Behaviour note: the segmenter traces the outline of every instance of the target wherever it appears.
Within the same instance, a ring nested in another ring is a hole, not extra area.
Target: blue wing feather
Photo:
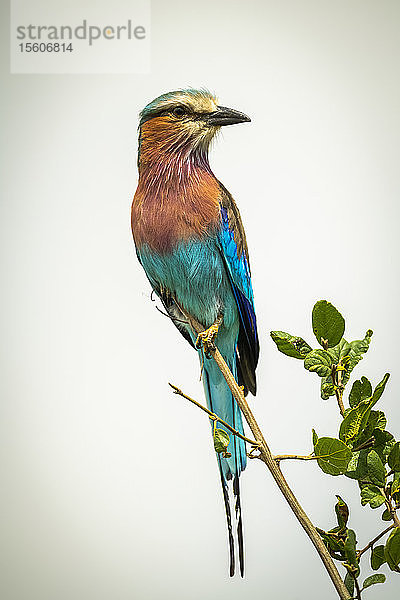
[[[255,369],[257,365],[259,353],[259,347],[253,294],[246,242],[243,228],[238,210],[230,194],[223,188],[222,202],[220,206],[221,218],[221,227],[219,237],[220,251],[225,263],[227,272],[237,307],[240,321],[238,344],[238,370],[241,375],[242,383],[254,394],[256,389]]]

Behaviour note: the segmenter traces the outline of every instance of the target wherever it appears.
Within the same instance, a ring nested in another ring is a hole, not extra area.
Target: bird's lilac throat
[[[132,207],[132,228],[136,245],[139,249],[143,244],[147,244],[151,250],[162,254],[170,252],[178,241],[183,241],[197,238],[201,239],[215,231],[220,221],[219,201],[220,195],[220,186],[209,165],[207,147],[192,147],[189,140],[176,137],[163,138],[152,133],[148,136],[141,134],[140,143],[140,150],[138,162],[139,172],[139,180]]]

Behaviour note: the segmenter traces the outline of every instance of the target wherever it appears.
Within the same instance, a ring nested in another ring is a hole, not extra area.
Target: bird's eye
[[[178,106],[174,108],[172,112],[173,112],[174,116],[181,118],[182,117],[186,114],[186,112],[185,108],[181,106]]]

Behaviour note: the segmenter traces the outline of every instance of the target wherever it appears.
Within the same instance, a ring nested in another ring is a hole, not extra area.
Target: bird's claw
[[[197,349],[203,348],[206,358],[211,358],[211,354],[216,348],[214,341],[218,333],[219,329],[219,323],[214,323],[213,325],[204,331],[198,334],[195,344]]]

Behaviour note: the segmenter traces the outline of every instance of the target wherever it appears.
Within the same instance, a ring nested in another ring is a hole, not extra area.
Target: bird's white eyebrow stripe
[[[163,115],[177,106],[181,105],[188,109],[193,114],[198,115],[211,113],[217,110],[218,101],[215,95],[205,90],[178,90],[176,91],[159,97],[147,105],[140,114],[140,126],[152,118]]]
[[[168,100],[160,104],[158,108],[160,112],[167,111],[181,105],[195,113],[207,114],[205,113],[211,112],[216,109],[217,105],[211,101],[209,102],[209,106],[205,106],[205,102],[202,106],[196,107],[190,98],[177,98],[173,100]]]

